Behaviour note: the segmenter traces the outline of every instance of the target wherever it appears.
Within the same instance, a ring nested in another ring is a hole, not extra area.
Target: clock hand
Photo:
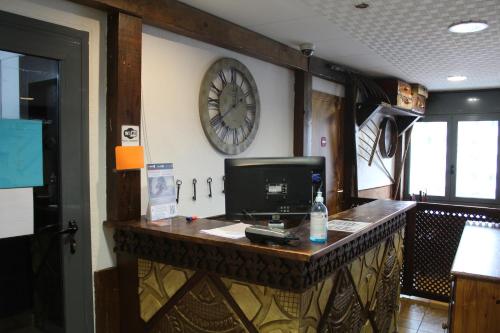
[[[231,108],[227,111],[222,114],[221,115],[221,119],[223,120],[225,116],[226,116],[230,113],[234,111],[234,110],[237,108],[233,107]]]
[[[237,86],[233,85],[232,89],[233,95],[232,93],[233,99],[233,107],[235,107],[236,101],[236,87]]]
[[[233,104],[233,107],[229,109],[229,110],[222,114],[221,115],[221,120],[223,120],[225,116],[232,112],[236,109],[239,104],[243,102],[243,100],[241,100],[235,104]]]

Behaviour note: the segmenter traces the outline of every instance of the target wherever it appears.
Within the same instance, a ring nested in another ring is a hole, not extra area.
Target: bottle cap
[[[319,202],[323,203],[323,201],[322,192],[320,191],[318,191],[317,194],[315,201],[315,202]]]

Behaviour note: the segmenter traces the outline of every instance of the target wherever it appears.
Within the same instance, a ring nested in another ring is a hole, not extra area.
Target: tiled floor
[[[446,333],[447,331],[442,328],[442,324],[447,322],[448,310],[448,304],[444,303],[431,301],[419,298],[407,298],[402,296],[401,301],[401,308],[399,318],[399,333]]]

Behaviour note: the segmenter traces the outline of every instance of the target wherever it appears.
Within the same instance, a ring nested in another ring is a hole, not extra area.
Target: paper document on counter
[[[14,189],[0,189],[0,239],[34,234],[34,213],[33,188],[16,188]]]
[[[245,237],[245,229],[250,226],[252,225],[249,224],[242,223],[238,223],[231,225],[212,229],[202,230],[199,232],[215,236],[223,237],[224,238],[237,239]]]
[[[341,220],[332,220],[328,222],[328,230],[337,231],[339,231],[353,233],[363,229],[371,224],[372,223]]]

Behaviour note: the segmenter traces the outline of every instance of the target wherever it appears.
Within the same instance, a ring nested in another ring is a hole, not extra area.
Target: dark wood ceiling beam
[[[336,66],[330,62],[321,58],[312,56],[309,61],[309,66],[308,70],[310,71],[312,75],[331,81],[341,84],[346,84],[346,78],[345,73],[334,69],[332,66]]]
[[[143,23],[167,30],[205,42],[238,52],[261,60],[292,69],[308,70],[308,59],[300,51],[260,34],[175,0],[72,0],[75,2],[96,8],[107,10],[116,9],[142,18]]]

